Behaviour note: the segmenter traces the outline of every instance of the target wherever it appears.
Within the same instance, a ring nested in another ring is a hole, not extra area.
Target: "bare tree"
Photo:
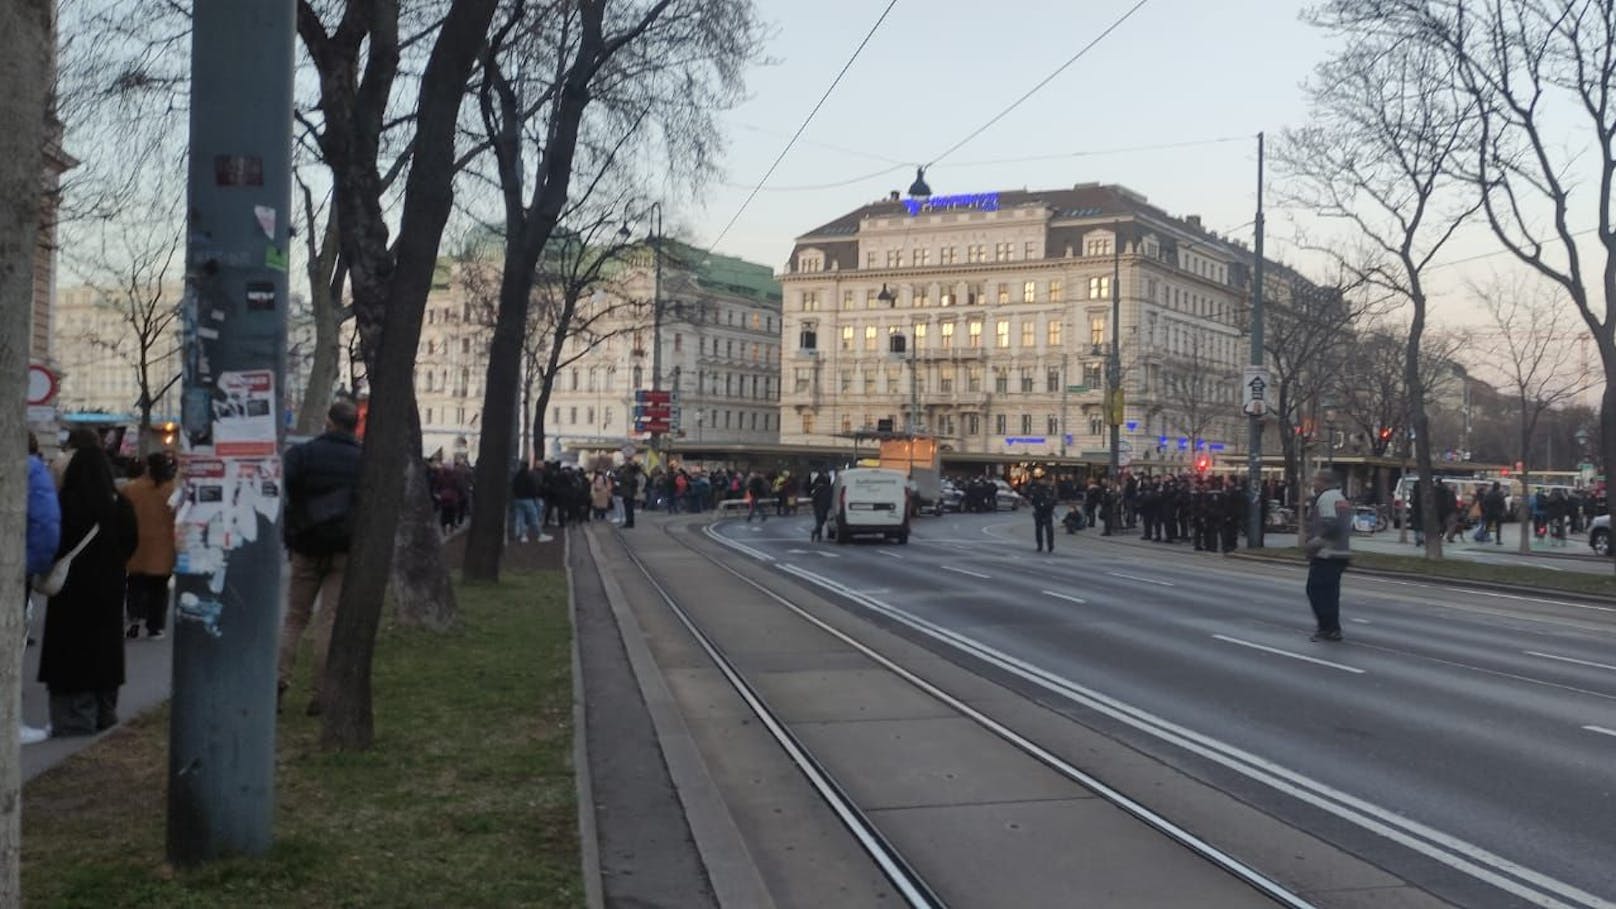
[[[138,396],[134,404],[138,415],[137,444],[142,457],[153,448],[152,412],[181,379],[178,323],[180,299],[174,273],[181,254],[181,236],[166,219],[153,223],[107,223],[99,248],[94,254],[75,256],[74,265],[98,295],[97,305],[117,314],[118,328],[109,335],[96,334],[86,339],[95,347],[123,362],[133,373]]]
[[[1162,388],[1161,394],[1169,424],[1188,438],[1191,456],[1199,452],[1216,424],[1225,421],[1238,406],[1234,399],[1236,377],[1231,365],[1216,355],[1211,340],[1203,330],[1189,328],[1179,349],[1168,353],[1160,367]]]
[[[402,509],[398,478],[420,473],[422,477],[405,488],[425,490],[413,380],[415,356],[442,235],[452,207],[457,124],[466,87],[493,18],[497,0],[453,0],[418,43],[430,47],[411,107],[415,129],[395,239],[384,211],[384,179],[379,162],[404,48],[398,2],[348,3],[331,27],[309,0],[298,0],[298,32],[319,76],[321,121],[315,138],[333,175],[342,258],[347,264],[372,394],[369,409],[354,534],[322,688],[326,699],[320,741],[329,748],[368,748],[374,735],[371,693],[371,662]]]
[[[608,5],[604,0],[559,0],[529,4],[516,0],[508,4],[484,51],[477,100],[501,201],[505,252],[497,319],[490,348],[483,415],[514,413],[532,288],[544,249],[567,211],[637,155],[659,151],[671,172],[696,182],[709,170],[718,132],[713,115],[739,99],[741,70],[755,57],[760,31],[750,0],[650,0],[641,4]],[[464,572],[467,579],[497,580],[502,549],[508,472],[515,448],[511,420],[485,420],[477,460],[478,509],[472,515]]]
[[[1433,475],[1421,363],[1429,296],[1424,272],[1476,206],[1453,193],[1452,168],[1473,140],[1473,104],[1452,87],[1453,65],[1432,49],[1415,43],[1379,40],[1374,34],[1351,33],[1345,48],[1319,68],[1315,82],[1309,87],[1312,125],[1288,132],[1278,160],[1293,180],[1281,193],[1291,205],[1346,224],[1354,241],[1349,245],[1310,243],[1367,292],[1388,295],[1409,305],[1411,313],[1402,369],[1409,399],[1417,465],[1421,476]],[[1440,558],[1442,540],[1433,496],[1421,499],[1427,558]]]
[[[1341,25],[1431,47],[1451,64],[1450,85],[1478,114],[1477,136],[1452,169],[1479,193],[1486,221],[1503,248],[1543,278],[1563,289],[1596,343],[1604,381],[1601,451],[1616,452],[1616,214],[1611,207],[1616,186],[1616,4],[1606,0],[1497,0],[1481,4],[1459,0],[1331,0],[1327,13]],[[1603,466],[1609,482],[1614,465],[1608,460]]]
[[[1284,461],[1287,490],[1302,490],[1300,431],[1307,407],[1318,401],[1323,388],[1333,380],[1357,321],[1369,310],[1361,295],[1348,295],[1339,287],[1317,287],[1296,275],[1288,282],[1283,293],[1265,306],[1264,348],[1273,384],[1268,415],[1274,423]]]
[[[1530,552],[1531,536],[1530,480],[1532,465],[1532,444],[1545,413],[1575,401],[1590,385],[1571,360],[1563,356],[1568,312],[1563,295],[1518,276],[1514,280],[1496,279],[1488,286],[1472,288],[1485,305],[1499,332],[1486,350],[1488,365],[1501,370],[1518,408],[1518,442],[1516,451],[1522,494],[1517,502],[1522,530],[1519,543],[1521,552]]]
[[[54,5],[48,0],[23,0],[0,7],[0,110],[0,189],[0,323],[8,327],[0,333],[0,435],[6,454],[0,456],[0,577],[6,585],[8,608],[0,609],[0,752],[7,756],[0,764],[0,905],[23,905],[19,879],[21,790],[18,737],[24,628],[16,579],[25,577],[26,467],[24,407],[30,331],[18,329],[31,323],[42,186],[52,53]]]
[[[302,198],[306,273],[309,284],[309,301],[314,333],[314,343],[309,365],[306,392],[300,406],[296,424],[299,434],[312,435],[321,431],[340,373],[341,335],[342,325],[352,317],[352,308],[345,303],[343,291],[346,283],[346,270],[341,260],[339,226],[334,205],[317,205],[308,183],[298,173],[297,182]]]

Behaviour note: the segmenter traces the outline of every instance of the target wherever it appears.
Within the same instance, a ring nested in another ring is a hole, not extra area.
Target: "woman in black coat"
[[[98,444],[78,448],[66,469],[59,495],[62,519],[59,559],[79,544],[94,526],[98,534],[73,560],[63,589],[48,601],[38,679],[47,686],[53,735],[64,736],[93,734],[115,725],[118,691],[125,679],[123,609],[126,563],[139,540],[133,510],[116,492],[109,460]]]

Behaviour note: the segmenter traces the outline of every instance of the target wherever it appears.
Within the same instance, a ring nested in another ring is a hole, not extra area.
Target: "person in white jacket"
[[[1315,496],[1309,520],[1309,535],[1305,547],[1310,559],[1306,590],[1318,626],[1310,640],[1337,642],[1342,640],[1339,612],[1341,578],[1349,563],[1352,507],[1341,492],[1333,472],[1322,469],[1312,477]]]

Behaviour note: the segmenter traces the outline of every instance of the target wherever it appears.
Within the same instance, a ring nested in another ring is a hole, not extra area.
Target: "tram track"
[[[822,619],[685,539],[671,528],[663,527],[662,532],[686,553],[731,576],[815,628],[835,638],[928,697],[1071,782],[1079,786],[1230,875],[1273,903],[1298,909],[1315,905],[1279,882],[1089,774]],[[626,546],[626,557],[706,655],[875,864],[911,907],[931,907],[947,905],[904,855],[857,804],[826,766],[800,741],[690,611],[662,584],[639,556]]]

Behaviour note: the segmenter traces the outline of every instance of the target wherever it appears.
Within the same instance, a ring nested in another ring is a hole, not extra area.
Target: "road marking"
[[[878,551],[880,555],[890,558],[899,560],[903,560],[905,557],[899,554],[882,550],[883,551]]]
[[[1612,730],[1607,728],[1591,725],[1586,725],[1581,727],[1582,729],[1604,735],[1616,737],[1616,730]]]
[[[1106,572],[1109,576],[1168,587],[1176,587],[1177,585],[1172,582],[1138,576],[1117,572]]]
[[[1280,649],[1219,634],[1214,634],[1213,638],[1227,642],[1287,657],[1357,674],[1364,674],[1365,670],[1358,668]]]
[[[1600,663],[1535,651],[1522,651],[1528,655],[1601,669],[1616,671],[1616,665]]]
[[[944,570],[966,575],[981,579],[991,579],[990,575],[948,565],[944,565],[940,567]]]
[[[1454,594],[1464,594],[1512,600],[1604,612],[1616,613],[1615,607],[1548,599],[1459,586],[1436,585],[1370,575],[1355,575],[1357,579],[1395,585],[1437,590]],[[1439,603],[1433,605],[1446,606],[1449,604]]]
[[[1370,620],[1358,618],[1353,618],[1348,620],[1354,623],[1368,625],[1373,623]]]
[[[1086,604],[1086,600],[1077,597],[1064,594],[1053,591],[1045,590],[1041,592],[1047,596],[1079,604]]]
[[[987,644],[872,597],[865,596],[829,578],[791,567],[790,573],[830,590],[973,656],[1184,749],[1204,757],[1446,865],[1541,907],[1585,906],[1616,909],[1616,904],[1471,843],[1304,775],[1245,750],[1170,721],[993,648]]]

